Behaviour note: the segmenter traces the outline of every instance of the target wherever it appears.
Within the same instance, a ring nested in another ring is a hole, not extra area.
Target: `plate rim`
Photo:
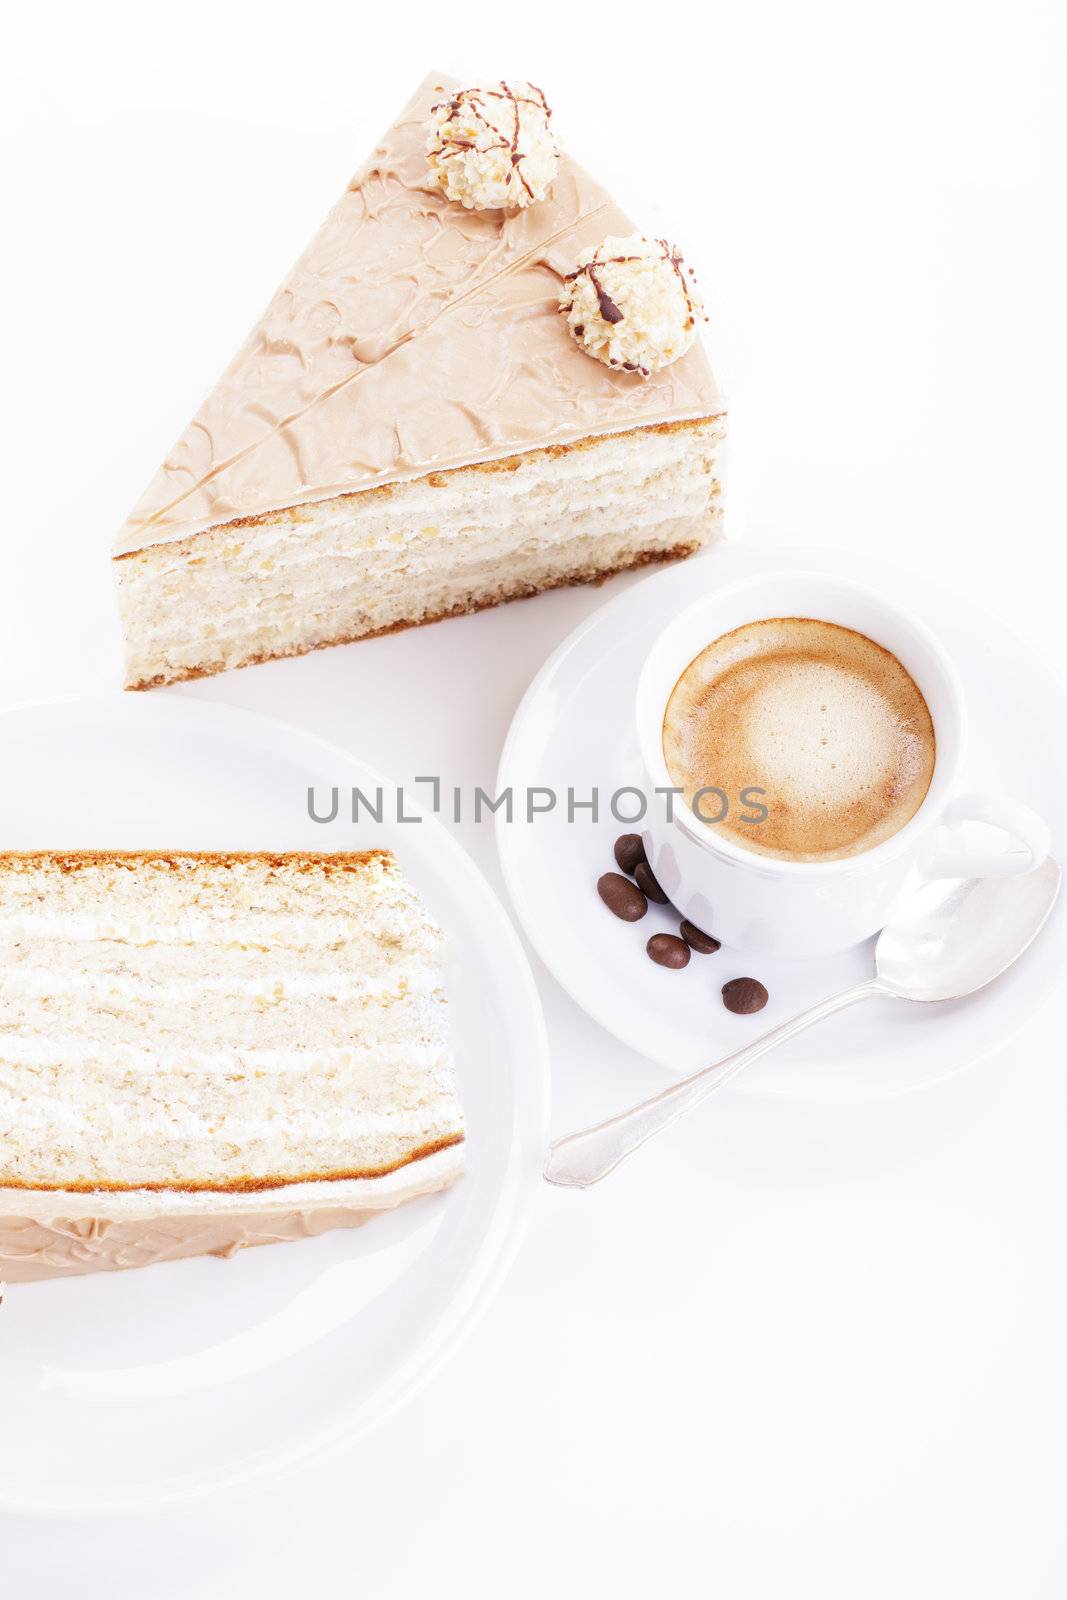
[[[227,1494],[246,1487],[280,1482],[340,1454],[351,1442],[385,1424],[436,1375],[477,1324],[507,1276],[525,1235],[549,1137],[551,1094],[551,1054],[542,1001],[528,957],[508,909],[468,850],[446,825],[416,798],[405,793],[405,811],[431,824],[429,837],[465,878],[465,891],[478,902],[479,915],[490,922],[515,994],[522,993],[526,1058],[514,1081],[523,1091],[517,1098],[507,1170],[475,1254],[428,1334],[352,1418],[342,1413],[304,1440],[234,1465],[138,1493],[35,1495],[12,1494],[0,1481],[0,1513],[42,1520],[107,1517],[193,1505],[211,1494]],[[353,780],[398,789],[391,777],[352,751],[322,735],[285,720],[224,701],[209,700],[176,688],[147,697],[116,690],[25,699],[0,706],[0,746],[6,721],[14,716],[79,707],[150,705],[165,718],[252,730],[261,749],[263,739],[283,739],[352,773]]]

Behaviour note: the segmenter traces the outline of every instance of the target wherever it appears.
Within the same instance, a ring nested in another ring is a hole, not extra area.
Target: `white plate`
[[[623,784],[641,783],[632,705],[643,656],[662,627],[686,603],[722,584],[778,567],[854,577],[912,606],[943,641],[961,670],[972,724],[966,786],[1011,794],[1047,816],[1060,857],[1067,834],[1067,778],[1063,750],[1067,695],[1027,646],[953,597],[906,573],[840,552],[741,546],[721,549],[637,584],[589,618],[562,644],[535,679],[514,717],[501,762],[496,793],[541,785],[582,800],[598,785],[605,813],[595,824],[584,810],[568,823],[564,804],[531,822],[497,817],[497,839],[505,878],[518,916],[540,957],[578,1004],[619,1039],[680,1077],[707,1065],[819,999],[833,994],[872,970],[872,943],[823,961],[772,961],[742,956],[725,948],[713,956],[695,956],[681,973],[656,967],[643,952],[646,940],[655,931],[677,931],[677,914],[655,905],[636,926],[617,921],[600,902],[594,886],[601,872],[614,869],[613,840],[636,826],[611,819],[606,800]],[[1020,1020],[1053,991],[1067,956],[1067,909],[1061,902],[1038,942],[1015,969],[978,997],[934,1007],[877,1000],[842,1014],[748,1069],[736,1084],[738,1092],[782,1098],[837,1100],[867,1099],[917,1088],[963,1068],[1003,1042]],[[734,1017],[721,1006],[721,984],[746,973],[766,982],[772,999],[757,1017]]]
[[[520,1213],[540,1171],[547,1129],[547,1049],[538,996],[516,934],[499,903],[464,851],[436,820],[397,825],[392,787],[353,757],[308,735],[254,715],[167,693],[21,708],[0,717],[0,847],[391,848],[449,936],[451,1020],[468,1129],[468,1173],[449,1193],[419,1200],[354,1231],[244,1253],[231,1261],[193,1260],[93,1278],[10,1287],[0,1314],[0,1506],[31,1510],[156,1505],[204,1493],[255,1475],[294,1467],[363,1431],[411,1393],[470,1323],[509,1261]],[[314,824],[307,815],[307,787],[385,788],[384,823],[360,823]]]

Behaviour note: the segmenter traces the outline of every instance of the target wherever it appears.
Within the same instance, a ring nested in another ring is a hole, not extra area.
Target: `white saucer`
[[[35,1511],[146,1506],[213,1492],[232,1482],[302,1464],[378,1421],[428,1375],[471,1322],[510,1259],[521,1211],[541,1170],[547,1125],[547,1049],[538,996],[517,936],[501,906],[462,848],[434,818],[397,825],[393,787],[346,753],[304,733],[248,713],[168,693],[21,708],[0,717],[0,847],[59,846],[320,849],[390,845],[448,934],[450,1014],[468,1129],[468,1172],[449,1193],[420,1200],[354,1231],[248,1252],[230,1261],[195,1260],[63,1282],[10,1286],[0,1311],[0,1507]],[[321,808],[331,785],[370,791],[380,782],[386,795],[385,822],[353,827],[344,814],[331,826],[308,820],[307,788],[316,784]]]
[[[862,580],[917,611],[949,649],[963,677],[972,727],[966,786],[1025,800],[1048,819],[1061,860],[1067,833],[1067,779],[1059,734],[1067,722],[1067,694],[1025,644],[956,598],[907,573],[839,552],[743,546],[722,548],[635,585],[586,620],[550,658],[525,695],[509,731],[498,776],[497,792],[543,786],[584,799],[599,786],[606,813],[595,823],[580,809],[568,823],[565,804],[529,824],[517,804],[512,824],[497,813],[497,838],[504,874],[517,915],[540,957],[580,1006],[623,1042],[681,1077],[731,1052],[784,1019],[871,972],[873,943],[819,962],[759,960],[724,949],[711,956],[695,956],[681,973],[657,967],[645,956],[645,942],[654,931],[677,931],[678,914],[653,904],[639,924],[623,924],[605,909],[594,888],[599,874],[614,869],[613,839],[639,825],[614,821],[605,802],[618,787],[641,781],[632,709],[640,666],[657,633],[684,604],[724,583],[776,568],[820,572]],[[1067,908],[1061,903],[1038,941],[1018,966],[988,990],[966,1001],[929,1007],[877,1000],[842,1014],[748,1069],[736,1085],[740,1092],[784,1099],[865,1100],[917,1088],[962,1069],[996,1047],[1055,988],[1067,957]],[[722,983],[741,974],[758,977],[770,989],[770,1003],[758,1016],[734,1017],[721,1004]]]

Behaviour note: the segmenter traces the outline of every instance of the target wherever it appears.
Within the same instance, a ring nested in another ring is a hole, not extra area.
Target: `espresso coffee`
[[[663,722],[663,755],[672,781],[705,819],[716,823],[715,833],[753,852],[784,860],[816,862],[848,858],[872,849],[897,833],[918,811],[932,780],[936,751],[934,726],[922,693],[898,659],[865,635],[830,622],[786,616],[749,623],[714,641],[689,664],[672,690]],[[698,798],[700,789],[721,791],[727,803],[718,796]]]

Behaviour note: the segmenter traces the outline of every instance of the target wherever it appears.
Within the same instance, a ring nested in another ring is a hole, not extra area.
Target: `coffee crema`
[[[663,721],[663,754],[672,783],[683,790],[689,806],[702,788],[722,790],[730,799],[729,810],[713,831],[752,852],[785,860],[809,862],[840,860],[871,850],[893,836],[916,814],[930,787],[936,756],[935,729],[923,694],[897,658],[865,635],[833,623],[798,616],[749,622],[711,643],[687,666],[672,690]],[[767,808],[764,820],[745,821],[757,804]],[[746,805],[743,793],[763,789],[764,793]]]

